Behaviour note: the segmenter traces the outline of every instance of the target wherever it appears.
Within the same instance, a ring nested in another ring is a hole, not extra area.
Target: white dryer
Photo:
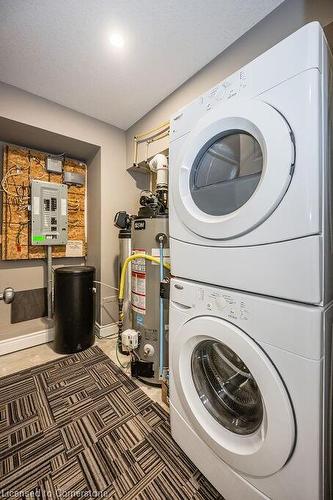
[[[172,271],[175,276],[312,304],[324,304],[333,298],[332,259],[332,99],[333,91],[330,55],[323,32],[319,24],[315,22],[307,25],[201,96],[176,114],[171,120],[170,153],[170,226]]]
[[[171,281],[170,334],[170,410],[172,435],[188,456],[227,500],[324,500],[333,498],[331,471],[332,467],[332,434],[331,430],[332,408],[331,338],[333,309],[287,302],[177,279]]]

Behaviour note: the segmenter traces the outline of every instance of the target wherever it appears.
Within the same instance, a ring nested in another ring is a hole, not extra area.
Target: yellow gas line
[[[125,281],[128,264],[132,261],[138,259],[145,259],[158,264],[160,263],[160,259],[156,257],[154,257],[148,254],[138,253],[136,253],[126,258],[124,262],[122,267],[121,274],[119,289],[119,301],[123,300],[124,299],[125,287]],[[163,264],[166,269],[170,270],[170,268],[171,268],[169,263],[164,262]]]

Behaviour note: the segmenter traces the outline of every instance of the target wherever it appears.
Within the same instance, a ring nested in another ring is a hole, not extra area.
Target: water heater
[[[132,318],[132,328],[139,332],[139,346],[136,350],[136,359],[132,365],[132,375],[138,376],[146,382],[161,384],[160,374],[163,368],[168,366],[168,299],[163,300],[164,331],[163,340],[163,346],[161,346],[161,336],[159,331],[160,311],[160,269],[158,264],[143,259],[132,260],[131,275],[131,296]],[[169,257],[168,216],[164,214],[150,214],[150,217],[137,217],[132,223],[132,253],[145,253],[159,258],[160,252],[159,236],[164,234],[163,243],[163,257],[168,263]],[[163,359],[160,359],[161,351]]]

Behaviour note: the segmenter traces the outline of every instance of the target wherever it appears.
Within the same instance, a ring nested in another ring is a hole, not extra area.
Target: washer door
[[[257,100],[234,103],[220,104],[201,119],[186,141],[182,153],[173,166],[172,179],[173,200],[179,217],[190,230],[200,236],[211,239],[230,239],[246,233],[264,221],[276,208],[285,194],[291,179],[295,154],[291,131],[288,124],[281,114],[268,104]]]
[[[172,359],[172,374],[177,392],[190,423],[198,434],[218,456],[235,469],[244,473],[255,476],[268,476],[281,469],[289,458],[295,444],[295,423],[291,403],[285,387],[277,371],[269,359],[258,345],[240,329],[221,319],[210,316],[202,316],[188,321],[177,334],[177,339],[171,353]]]

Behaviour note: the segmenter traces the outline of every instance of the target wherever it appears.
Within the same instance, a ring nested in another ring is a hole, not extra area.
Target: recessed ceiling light
[[[123,36],[119,33],[114,33],[110,35],[110,41],[111,45],[117,48],[122,48],[124,45],[124,40]]]

